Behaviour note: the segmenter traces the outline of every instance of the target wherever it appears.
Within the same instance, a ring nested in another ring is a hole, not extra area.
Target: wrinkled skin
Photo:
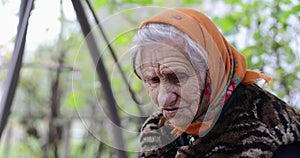
[[[144,85],[148,92],[151,98],[158,107],[162,112],[165,118],[172,124],[178,126],[185,126],[189,124],[193,119],[198,109],[199,102],[201,95],[201,89],[203,89],[203,82],[198,78],[194,69],[189,60],[180,52],[174,48],[164,44],[152,44],[143,46],[141,53],[141,74],[140,75],[143,81]]]

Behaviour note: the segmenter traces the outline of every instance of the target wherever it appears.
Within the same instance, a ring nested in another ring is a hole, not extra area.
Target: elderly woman
[[[233,46],[229,44],[210,19],[196,10],[178,8],[168,10],[153,17],[143,23],[135,37],[135,45],[132,50],[132,65],[137,76],[141,79],[151,98],[160,110],[151,115],[142,126],[140,139],[141,157],[268,157],[284,155],[288,148],[290,156],[297,154],[300,138],[300,116],[294,109],[278,98],[255,84],[259,79],[270,80],[268,76],[255,71],[247,70],[245,59]]]

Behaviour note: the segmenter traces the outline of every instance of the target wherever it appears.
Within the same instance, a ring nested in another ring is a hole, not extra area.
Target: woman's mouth
[[[179,108],[164,108],[162,109],[164,116],[165,114],[165,117],[169,118],[174,117],[177,112],[178,112]]]
[[[175,113],[177,112],[179,108],[171,108],[169,109],[163,109],[166,113],[170,114]]]

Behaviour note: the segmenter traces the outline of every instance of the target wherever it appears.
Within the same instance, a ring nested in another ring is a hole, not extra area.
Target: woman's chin
[[[175,117],[177,116],[173,117],[167,120],[173,125],[176,126],[183,127],[188,126],[192,121],[194,119],[186,116],[184,117]]]
[[[177,114],[171,115],[169,114],[164,111],[163,110],[163,114],[168,121],[170,123],[175,126],[182,127],[188,126],[193,121],[195,114],[196,113],[191,110],[187,108],[183,108],[179,109],[176,113]]]

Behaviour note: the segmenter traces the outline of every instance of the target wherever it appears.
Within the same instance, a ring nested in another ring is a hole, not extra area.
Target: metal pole
[[[19,79],[19,75],[22,64],[23,57],[26,38],[27,31],[28,21],[33,4],[34,0],[23,0],[20,7],[20,12],[18,30],[13,53],[10,63],[8,73],[5,81],[2,98],[1,97],[0,112],[0,139],[2,134],[2,133],[7,123],[9,115],[10,115],[10,111],[16,88],[18,84]]]
[[[114,135],[114,139],[115,151],[116,151],[119,158],[127,158],[127,155],[125,151],[125,146],[122,133],[121,128],[120,118],[118,113],[116,101],[115,101],[111,87],[110,81],[108,79],[106,70],[102,60],[100,57],[100,53],[98,48],[94,37],[91,31],[90,25],[88,21],[82,5],[80,0],[72,0],[73,5],[84,36],[86,41],[86,43],[89,49],[94,63],[96,67],[97,74],[102,86],[103,94],[104,95],[106,99],[107,109],[109,113],[108,116],[110,120],[115,124],[113,125],[112,126],[112,132]]]
[[[106,43],[109,50],[110,51],[113,58],[121,74],[121,76],[126,85],[133,100],[138,105],[137,107],[139,111],[141,116],[145,116],[144,112],[142,110],[139,105],[141,105],[140,100],[139,102],[137,98],[134,93],[134,92],[131,87],[127,79],[126,80],[126,76],[119,63],[115,52],[112,47],[105,33],[103,28],[100,23],[89,1],[90,0],[86,0],[86,2],[91,12],[98,27],[103,38]]]

